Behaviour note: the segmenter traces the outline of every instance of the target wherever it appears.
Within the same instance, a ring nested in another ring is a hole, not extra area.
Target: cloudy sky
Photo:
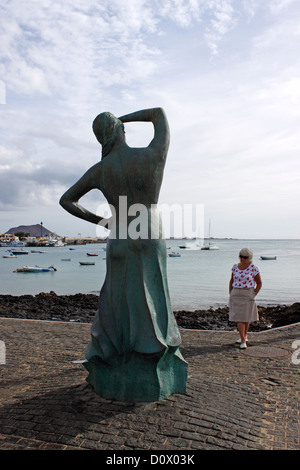
[[[95,116],[103,111],[110,111],[117,116],[141,109],[159,106],[164,108],[170,124],[171,142],[160,198],[162,204],[204,204],[205,233],[211,218],[212,236],[242,238],[300,238],[300,186],[299,182],[300,132],[300,0],[7,0],[1,0],[0,9],[1,44],[0,83],[0,232],[5,232],[12,226],[42,223],[49,229],[62,235],[96,235],[95,226],[75,218],[63,210],[58,203],[60,197],[88,168],[100,159],[101,149],[93,134],[91,126]],[[152,125],[139,123],[126,125],[127,144],[134,146],[147,146],[153,135]],[[90,210],[97,211],[103,200],[102,193],[93,191],[81,200]]]

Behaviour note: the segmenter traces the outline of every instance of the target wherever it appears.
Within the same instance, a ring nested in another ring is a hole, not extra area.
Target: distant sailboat
[[[220,248],[214,244],[215,243],[210,242],[211,236],[211,221],[209,218],[209,232],[208,236],[209,242],[205,244],[202,244],[201,249],[202,250],[217,250]]]

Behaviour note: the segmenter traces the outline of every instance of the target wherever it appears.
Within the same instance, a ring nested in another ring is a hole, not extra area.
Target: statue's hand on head
[[[97,139],[102,144],[102,160],[93,166],[71,187],[64,193],[60,200],[61,206],[71,214],[94,224],[100,224],[107,227],[110,221],[91,212],[79,204],[78,200],[93,189],[97,189],[102,190],[103,173],[102,162],[109,154],[117,149],[118,155],[122,157],[122,152],[128,149],[125,139],[124,123],[137,121],[152,122],[154,126],[154,136],[146,150],[149,156],[158,162],[164,163],[167,156],[169,145],[169,128],[166,116],[162,108],[154,108],[137,111],[117,118],[113,114],[106,112],[99,114],[95,119],[93,123],[93,130]]]

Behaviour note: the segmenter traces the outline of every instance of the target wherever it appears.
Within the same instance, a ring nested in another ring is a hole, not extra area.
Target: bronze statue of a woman
[[[70,213],[95,224],[105,223],[102,217],[88,211],[78,203],[79,199],[92,189],[99,189],[113,208],[113,225],[107,245],[107,268],[106,277],[100,293],[98,309],[91,330],[91,340],[87,348],[85,366],[89,373],[87,380],[93,385],[97,393],[105,398],[134,402],[153,401],[159,400],[173,393],[185,393],[188,367],[179,350],[181,338],[170,302],[166,270],[166,249],[157,205],[169,143],[169,129],[167,119],[163,109],[155,108],[138,111],[118,118],[107,112],[99,114],[93,122],[93,130],[102,147],[102,159],[87,171],[60,199],[60,204]],[[147,148],[132,148],[127,145],[125,138],[124,123],[143,120],[154,124],[154,137]],[[147,231],[131,237],[129,228],[134,218],[134,211],[124,213],[122,202],[125,197],[128,207],[143,207],[147,223]]]

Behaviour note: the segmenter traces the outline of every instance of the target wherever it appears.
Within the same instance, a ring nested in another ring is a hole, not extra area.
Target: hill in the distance
[[[59,236],[57,234],[47,229],[46,227],[42,226],[42,229],[40,224],[37,224],[33,225],[21,225],[17,227],[10,228],[6,233],[9,234],[14,234],[20,232],[29,233],[31,237],[45,237],[50,236],[55,237]]]

